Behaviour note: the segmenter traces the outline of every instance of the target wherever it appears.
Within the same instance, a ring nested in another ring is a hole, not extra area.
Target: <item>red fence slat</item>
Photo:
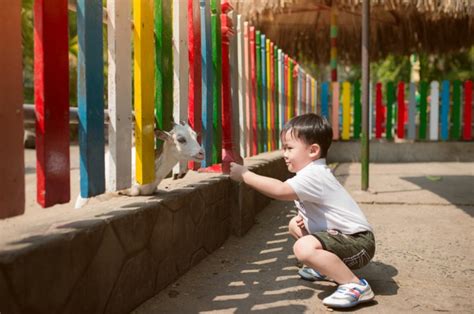
[[[384,118],[383,114],[382,95],[382,83],[377,83],[376,86],[376,116],[375,137],[379,140],[382,136],[382,131],[383,133],[382,125]]]
[[[398,91],[397,95],[398,103],[398,116],[397,123],[398,121],[397,128],[397,137],[400,138],[404,138],[405,113],[405,86],[404,82],[399,82],[398,85]]]
[[[46,207],[56,204],[69,202],[70,198],[69,123],[69,86],[68,33],[68,0],[37,0],[34,5],[35,51],[34,61],[35,72],[36,138],[37,174],[37,201],[41,206]]]
[[[466,140],[471,140],[472,126],[472,90],[473,84],[471,80],[469,80],[464,83],[464,108],[463,139]]]

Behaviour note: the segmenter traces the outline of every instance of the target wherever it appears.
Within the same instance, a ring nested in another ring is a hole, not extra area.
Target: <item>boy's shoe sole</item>
[[[357,306],[358,304],[367,303],[373,301],[373,300],[375,296],[372,292],[372,294],[371,296],[363,297],[358,300],[346,305],[342,305],[334,304],[332,305],[326,304],[323,302],[324,305],[330,308],[348,308]]]
[[[328,297],[323,300],[323,304],[328,307],[333,308],[348,308],[353,307],[359,304],[372,301],[375,296],[372,290],[366,281],[363,278],[361,281],[364,285],[349,283],[351,284],[340,285],[336,291],[332,295]],[[355,300],[352,301],[347,300],[351,298]],[[345,303],[343,301],[348,301],[350,302]]]
[[[315,281],[333,281],[316,271],[308,267],[303,267],[298,271],[298,275],[303,279],[305,280],[314,282]]]

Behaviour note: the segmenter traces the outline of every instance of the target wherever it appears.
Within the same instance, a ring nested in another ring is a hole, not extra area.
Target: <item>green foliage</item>
[[[463,81],[474,78],[474,46],[470,49],[438,55],[433,55],[422,53],[412,56],[418,56],[420,63],[420,80],[429,82],[435,80],[458,80]],[[372,82],[382,82],[384,85],[390,81],[396,82],[401,81],[409,82],[412,69],[412,65],[410,61],[410,56],[389,55],[384,59],[377,61],[371,63],[370,72]],[[321,64],[317,65],[304,56],[299,56],[299,59],[303,65],[313,77],[320,81],[326,81],[330,79],[330,73],[329,64]],[[360,64],[356,65],[344,65],[340,64],[338,67],[338,81],[352,81],[360,80],[362,75]]]
[[[34,54],[33,47],[33,9],[32,11],[33,4],[33,0],[23,0],[22,3],[21,17],[22,29],[23,60],[24,93],[24,98],[25,103],[33,103],[33,98],[34,92],[33,88],[34,84],[33,71],[33,61]]]
[[[390,55],[382,61],[371,63],[371,80],[374,82],[381,82],[385,85],[387,82],[392,81],[396,82],[399,81],[403,81],[408,82],[410,79],[410,61],[408,56],[398,56]]]
[[[22,8],[21,12],[22,28],[23,63],[24,91],[24,103],[34,103],[34,19],[33,8],[34,0],[22,0]],[[77,52],[78,48],[77,39],[76,16],[75,12],[70,12],[68,17],[69,37],[69,66],[70,104],[75,106],[77,101],[76,93],[76,89],[77,76],[76,72],[77,60]]]
[[[421,68],[421,80],[429,81],[436,80],[440,81],[443,80],[458,80],[463,81],[474,78],[474,47],[471,47],[471,49],[463,51],[448,54],[440,56],[422,54],[420,58]]]
[[[435,80],[439,81],[446,80],[460,80],[462,81],[474,78],[474,46],[471,49],[439,55],[430,55],[422,52],[418,55],[420,63],[420,80],[429,82]],[[409,56],[397,56],[391,55],[383,60],[371,64],[372,81],[385,83],[389,81],[401,81],[410,82],[411,65]]]

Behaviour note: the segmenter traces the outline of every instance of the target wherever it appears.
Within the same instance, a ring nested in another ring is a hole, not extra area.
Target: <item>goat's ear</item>
[[[169,133],[165,131],[159,129],[155,129],[155,136],[159,139],[164,141],[168,141],[172,140],[172,135]]]

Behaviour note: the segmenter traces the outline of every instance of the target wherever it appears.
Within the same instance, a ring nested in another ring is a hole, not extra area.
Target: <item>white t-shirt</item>
[[[309,233],[334,229],[344,234],[352,234],[365,231],[373,231],[361,209],[349,194],[334,176],[326,163],[326,159],[318,159],[297,172],[295,176],[286,181],[293,189],[297,195],[299,200],[294,201],[298,207],[300,216],[303,218],[305,226]]]

